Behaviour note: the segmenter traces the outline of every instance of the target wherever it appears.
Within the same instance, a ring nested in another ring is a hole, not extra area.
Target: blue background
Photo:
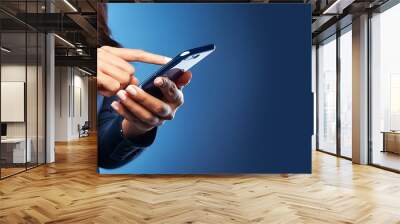
[[[115,4],[108,4],[109,25],[114,39],[127,48],[137,48],[172,57],[185,50],[213,42],[217,47],[216,51],[192,69],[193,79],[189,86],[184,89],[185,103],[173,121],[167,122],[159,129],[155,142],[134,160],[121,168],[112,170],[100,169],[101,173],[169,174],[230,173],[311,173],[311,140],[313,119],[311,84],[311,10],[309,5],[295,4],[130,4]],[[141,81],[156,70],[158,66],[135,63],[136,75]]]

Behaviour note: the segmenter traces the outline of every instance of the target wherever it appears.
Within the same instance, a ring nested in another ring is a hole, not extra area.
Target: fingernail
[[[119,108],[118,102],[114,101],[115,102],[112,102],[111,106],[114,110],[118,110]]]
[[[167,63],[172,60],[172,58],[166,57],[164,57],[165,61],[165,63]]]
[[[137,93],[136,89],[131,85],[129,85],[126,89],[127,92],[133,96],[135,96]]]
[[[154,80],[154,84],[157,86],[162,86],[163,82],[162,78],[158,77]]]
[[[126,98],[126,92],[123,90],[119,90],[121,91],[118,91],[117,95],[122,101],[126,100],[127,96]]]
[[[132,77],[134,78],[132,79],[134,84],[140,83],[139,82],[139,81],[136,77]]]

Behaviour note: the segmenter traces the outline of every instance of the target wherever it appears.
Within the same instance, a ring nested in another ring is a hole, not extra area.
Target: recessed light
[[[78,71],[79,70],[84,73],[90,76],[92,76],[94,75],[89,72],[85,70],[78,67]]]
[[[1,47],[1,49],[0,47],[1,51],[3,51],[7,53],[10,53],[11,51],[11,50],[4,47]]]
[[[75,45],[65,39],[60,36],[56,34],[54,34],[54,36],[61,40],[61,41],[65,43],[73,48],[75,48]]]
[[[64,0],[64,3],[68,5],[73,11],[78,12],[78,11],[68,0]]]

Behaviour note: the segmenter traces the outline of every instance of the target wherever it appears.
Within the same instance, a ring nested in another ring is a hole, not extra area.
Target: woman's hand
[[[145,133],[157,126],[161,125],[164,121],[173,119],[178,108],[183,104],[184,100],[183,94],[181,90],[183,86],[187,85],[190,81],[192,76],[191,72],[185,72],[176,83],[165,77],[159,77],[154,80],[154,85],[160,89],[163,95],[163,99],[159,99],[147,93],[135,85],[128,85],[126,89],[116,92],[121,102],[113,102],[111,105],[115,111],[123,117],[122,129],[125,137],[132,138]]]
[[[134,76],[135,69],[132,65],[128,63],[133,61],[156,64],[164,64],[168,62],[170,58],[158,55],[141,50],[135,49],[117,48],[106,46],[97,49],[97,87],[100,94],[106,96],[111,96],[115,95],[118,91],[126,88],[129,84],[135,85],[139,82],[137,80]]]

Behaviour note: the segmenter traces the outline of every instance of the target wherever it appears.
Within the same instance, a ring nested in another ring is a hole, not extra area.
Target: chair
[[[81,127],[78,123],[78,128],[79,138],[84,137],[90,136],[89,135],[90,125],[89,121],[85,121],[85,122]]]

